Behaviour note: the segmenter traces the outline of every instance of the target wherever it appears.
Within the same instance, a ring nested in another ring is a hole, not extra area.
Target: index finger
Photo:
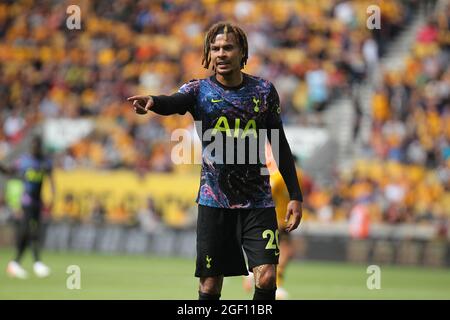
[[[301,213],[299,211],[295,211],[293,215],[294,215],[294,222],[290,224],[286,231],[289,232],[293,231],[294,230],[299,226],[301,219]]]
[[[139,95],[135,95],[137,96],[132,96],[127,98],[127,102],[128,101],[136,100],[143,99],[147,96]]]
[[[292,214],[292,210],[290,209],[288,209],[285,217],[285,222],[288,222],[290,218],[290,217]]]

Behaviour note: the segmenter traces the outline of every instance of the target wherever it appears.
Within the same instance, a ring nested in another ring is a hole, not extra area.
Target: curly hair
[[[223,33],[226,39],[229,32],[235,34],[237,40],[242,51],[243,55],[241,62],[241,70],[247,62],[248,56],[248,46],[247,37],[244,31],[238,26],[230,22],[221,21],[215,24],[209,29],[205,37],[204,44],[203,54],[202,59],[202,64],[204,68],[208,69],[211,61],[210,52],[210,45],[214,40],[217,35]],[[213,68],[214,71],[214,65]]]

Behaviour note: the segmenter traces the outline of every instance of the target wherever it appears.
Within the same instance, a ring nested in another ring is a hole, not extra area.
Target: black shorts
[[[41,218],[41,213],[42,207],[39,205],[31,205],[27,206],[22,206],[23,214],[25,219],[30,220],[35,220],[36,222],[40,222]]]
[[[23,212],[23,216],[17,222],[17,235],[19,238],[28,237],[31,239],[39,239],[41,236],[41,206],[23,206],[22,208]]]
[[[245,209],[224,209],[198,205],[197,234],[197,255],[195,276],[199,277],[248,275],[247,268],[242,248],[244,249],[248,262],[248,269],[251,273],[254,267],[265,264],[278,264],[279,255],[277,222],[275,208]]]

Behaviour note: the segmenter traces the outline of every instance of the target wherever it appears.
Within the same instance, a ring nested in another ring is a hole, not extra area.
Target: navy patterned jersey
[[[258,77],[243,74],[243,81],[240,86],[232,88],[221,85],[213,76],[205,79],[193,80],[185,84],[179,89],[179,93],[190,95],[194,103],[186,109],[193,115],[195,121],[201,121],[202,151],[202,165],[200,187],[197,199],[198,204],[212,207],[227,208],[255,208],[274,207],[269,180],[269,175],[261,173],[261,169],[266,167],[264,159],[259,155],[256,162],[252,160],[256,154],[260,155],[264,154],[264,144],[267,138],[262,130],[281,127],[279,98],[275,88],[270,82]],[[217,156],[217,150],[210,152],[207,147],[215,139],[205,139],[208,131],[214,137],[220,133],[223,138],[223,149],[230,139],[234,140],[233,151],[234,149],[233,161],[226,160],[228,149],[220,158],[224,161],[212,161],[212,156]],[[258,150],[250,148],[250,139],[257,139]],[[245,155],[239,154],[244,149],[238,149],[239,140],[245,143]],[[245,158],[244,165],[236,159],[239,155]]]
[[[16,169],[19,173],[22,178],[24,185],[24,190],[21,201],[23,206],[42,206],[41,194],[42,186],[45,176],[49,175],[52,169],[52,163],[50,159],[39,159],[31,155],[24,155],[19,158],[15,165]]]

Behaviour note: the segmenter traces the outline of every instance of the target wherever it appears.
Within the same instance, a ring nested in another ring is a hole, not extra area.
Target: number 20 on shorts
[[[268,229],[262,233],[262,236],[264,239],[269,238],[269,239],[265,248],[266,249],[278,249],[279,247],[279,232],[277,229],[274,233],[272,230]],[[274,242],[275,240],[275,244]]]

